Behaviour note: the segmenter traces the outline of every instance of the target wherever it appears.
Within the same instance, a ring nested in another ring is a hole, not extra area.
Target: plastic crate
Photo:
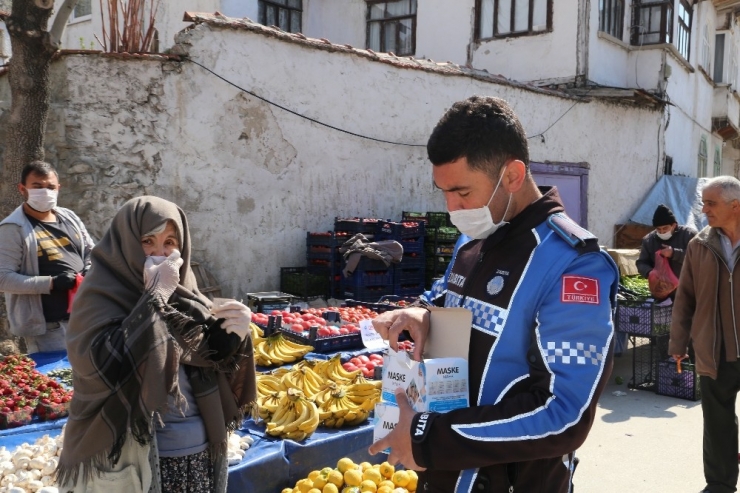
[[[280,271],[280,291],[303,298],[319,296],[326,296],[330,288],[330,274],[329,269],[320,269],[325,272],[322,273],[316,269],[310,270],[306,267],[282,267]]]
[[[401,240],[400,243],[402,245],[404,254],[424,254],[424,244],[425,244],[423,236],[412,238],[406,238]]]
[[[335,218],[334,232],[345,232],[354,234],[358,233],[374,235],[377,229],[378,223],[384,221],[380,219],[366,218],[337,218]]]
[[[620,300],[617,305],[615,330],[636,335],[653,336],[670,333],[670,329],[672,309],[673,305],[663,306],[658,306],[652,301],[626,301]]]
[[[425,278],[425,269],[416,267],[412,268],[407,268],[401,265],[395,266],[394,284],[406,284],[423,283]]]
[[[658,363],[658,376],[656,393],[661,395],[696,401],[701,399],[701,388],[699,382],[699,377],[696,372],[695,365],[686,361],[681,361],[681,366],[682,372],[678,374],[676,362],[672,358]]]
[[[307,237],[306,241],[307,247],[314,246],[319,246],[336,247],[340,245],[350,237],[346,234],[339,234],[329,231],[331,232],[307,232]]]
[[[389,221],[378,223],[375,235],[376,240],[390,239],[398,241],[408,238],[415,238],[420,236],[424,237],[425,227],[425,223],[421,221],[406,221],[401,223]]]
[[[412,212],[404,211],[402,214],[402,221],[421,221],[425,222],[427,227],[452,226],[448,212],[427,212],[423,213],[419,212]]]
[[[426,236],[430,239],[437,242],[450,243],[455,243],[458,239],[461,234],[457,228],[453,226],[442,226],[440,227],[428,227]]]
[[[408,283],[396,284],[394,287],[394,295],[402,297],[413,297],[418,296],[425,291],[424,281],[423,279],[413,283]]]
[[[658,378],[658,363],[666,358],[668,347],[669,335],[665,334],[659,336],[645,337],[632,335],[630,338],[632,343],[632,377],[627,386],[634,389],[655,391]]]
[[[357,270],[349,277],[342,277],[341,281],[344,285],[356,287],[384,285],[392,284],[394,281],[394,273],[392,269],[387,268],[384,270]]]
[[[396,268],[402,267],[403,268],[424,268],[426,264],[426,256],[423,252],[421,253],[415,253],[410,255],[404,254],[400,263],[396,265]]]
[[[359,301],[372,302],[377,302],[382,296],[395,294],[393,284],[373,286],[362,286],[348,285],[343,282],[340,289],[340,295],[346,299],[351,299]]]
[[[344,349],[355,348],[360,348],[364,347],[360,333],[356,333],[344,335],[320,337],[307,337],[290,330],[278,328],[284,337],[300,344],[312,346],[314,348],[313,352],[333,352]]]

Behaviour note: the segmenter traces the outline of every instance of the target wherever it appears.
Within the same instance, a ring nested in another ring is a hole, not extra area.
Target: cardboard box
[[[468,354],[470,333],[472,322],[472,312],[463,308],[432,308],[430,316],[430,335],[424,349],[424,362],[413,361],[408,353],[389,350],[384,357],[381,402],[375,405],[373,442],[380,440],[393,430],[398,422],[399,414],[395,394],[397,388],[404,389],[411,405],[418,412],[444,412],[469,406]]]

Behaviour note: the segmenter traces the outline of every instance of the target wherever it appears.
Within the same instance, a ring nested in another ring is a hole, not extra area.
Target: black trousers
[[[713,493],[733,493],[737,491],[738,471],[738,421],[735,409],[737,395],[740,390],[740,362],[732,362],[720,361],[717,380],[713,380],[709,377],[701,376],[700,381],[702,395],[703,427],[703,461],[707,490]]]

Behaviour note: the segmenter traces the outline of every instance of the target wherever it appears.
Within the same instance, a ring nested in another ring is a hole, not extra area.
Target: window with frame
[[[711,69],[710,55],[711,53],[711,46],[709,40],[709,26],[705,24],[703,28],[702,39],[702,43],[701,64],[707,73],[710,73]]]
[[[719,146],[715,146],[714,160],[713,167],[713,176],[720,176],[722,173],[722,169],[721,150]]]
[[[639,46],[653,44],[673,43],[681,55],[687,60],[689,59],[690,39],[692,16],[692,8],[688,0],[635,0],[633,6],[631,44]],[[677,9],[678,17],[674,41],[673,22],[674,3]]]
[[[552,18],[553,0],[477,0],[478,26],[478,39],[487,39],[491,38],[538,34],[552,29]]]
[[[699,178],[707,176],[707,164],[708,158],[707,147],[707,143],[706,136],[702,136],[700,140],[698,155],[698,176]]]
[[[82,17],[91,16],[92,12],[92,0],[79,0],[76,4],[70,17],[71,20],[78,19]]]
[[[384,2],[372,1],[367,1],[367,24],[366,47],[377,52],[393,53],[400,56],[409,56],[415,53],[416,18],[417,8],[417,0],[397,0]]]
[[[302,28],[302,0],[258,0],[258,15],[259,23],[268,26],[275,26],[286,32],[295,33],[301,32]]]
[[[599,0],[599,30],[621,40],[623,35],[624,5],[624,0]]]

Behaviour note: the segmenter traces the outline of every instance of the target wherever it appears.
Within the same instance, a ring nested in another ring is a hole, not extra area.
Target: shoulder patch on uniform
[[[563,239],[574,248],[581,248],[586,247],[588,243],[594,243],[598,244],[598,238],[591,233],[580,226],[564,214],[560,213],[556,213],[549,216],[547,220],[548,226]]]

